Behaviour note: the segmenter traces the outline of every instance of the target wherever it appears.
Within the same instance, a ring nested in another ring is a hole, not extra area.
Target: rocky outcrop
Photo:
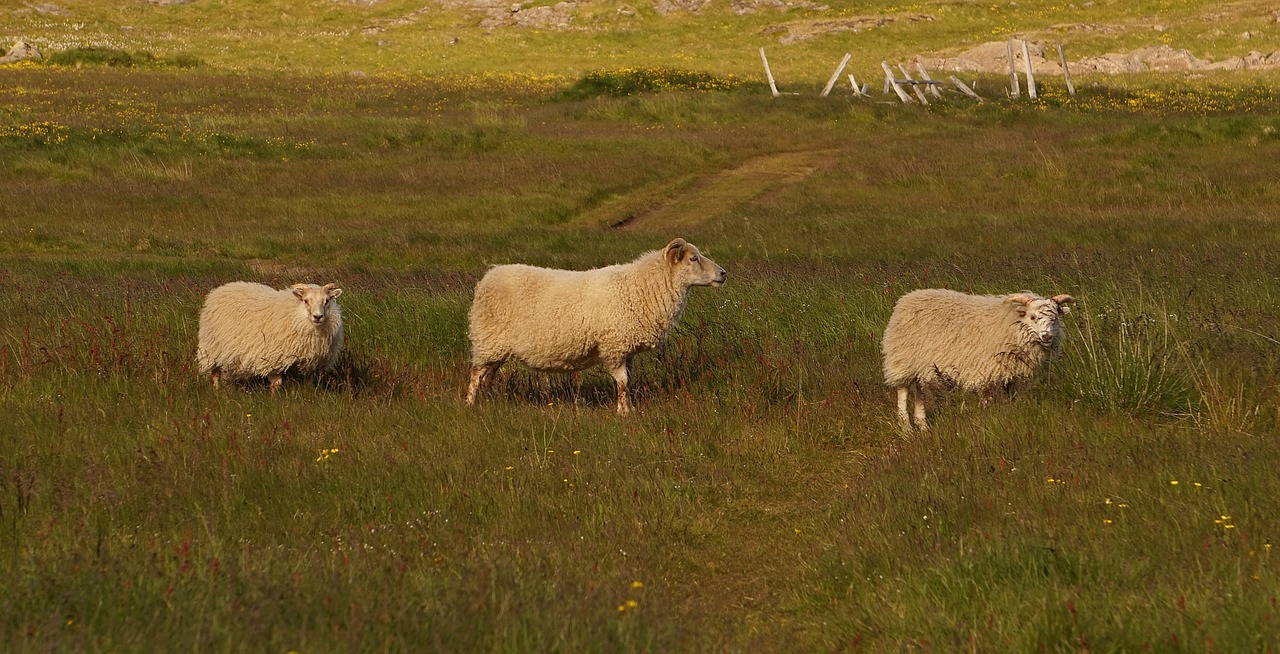
[[[1218,62],[1201,59],[1183,49],[1174,49],[1164,44],[1121,53],[1110,53],[1094,57],[1087,57],[1067,64],[1073,73],[1089,73],[1112,74],[1154,72],[1189,72],[1219,70],[1267,70],[1280,69],[1280,51],[1270,53],[1252,52],[1243,57],[1232,57]],[[956,72],[1005,73],[1009,70],[1007,41],[987,42],[951,57],[921,56],[914,59],[927,67]],[[1027,45],[1033,71],[1038,74],[1061,75],[1062,71],[1056,48],[1028,41]],[[1020,73],[1023,66],[1020,45],[1015,45],[1015,63]]]
[[[0,64],[7,64],[30,59],[43,59],[42,54],[33,46],[23,41],[17,41],[7,53],[7,54],[0,58]]]

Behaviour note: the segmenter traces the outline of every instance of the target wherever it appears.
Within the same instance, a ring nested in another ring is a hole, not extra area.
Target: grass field
[[[564,94],[586,65],[567,55],[480,71],[481,52],[434,76],[406,58],[352,76],[347,65],[283,44],[280,65],[219,57],[208,44],[245,27],[207,31],[110,15],[93,3],[64,2],[83,31],[124,23],[194,41],[174,47],[127,41],[110,47],[201,59],[195,68],[23,65],[0,70],[0,641],[11,651],[1140,651],[1274,651],[1280,647],[1280,380],[1280,87],[1274,74],[1082,79],[1075,98],[1049,80],[1038,104],[993,98],[1001,79],[981,79],[992,101],[980,106],[954,95],[927,108],[839,95],[815,97],[828,71],[803,78],[804,96],[773,99],[748,70],[684,63],[722,82],[714,91],[671,90],[617,98]],[[627,260],[684,236],[730,272],[724,288],[697,289],[663,352],[637,358],[633,417],[613,415],[613,381],[600,369],[554,379],[508,365],[481,406],[465,408],[469,292],[489,264],[515,262],[583,269]],[[964,393],[946,397],[931,414],[931,433],[901,434],[879,368],[879,340],[895,300],[909,289],[934,286],[981,293],[1072,293],[1064,356],[1031,387],[984,408]],[[274,397],[263,383],[216,390],[194,370],[197,312],[209,289],[230,280],[339,283],[348,347],[330,376],[290,382]],[[353,5],[325,3],[300,21],[339,21]],[[1155,3],[1128,12],[1207,12]],[[711,15],[671,28],[690,39]],[[60,25],[64,18],[12,13],[19,19]],[[389,0],[373,7],[391,16],[409,6]],[[953,38],[945,24],[929,36],[935,45]]]

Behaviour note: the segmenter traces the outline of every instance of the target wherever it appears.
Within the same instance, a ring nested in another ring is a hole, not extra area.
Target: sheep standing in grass
[[[491,268],[477,285],[470,313],[469,334],[472,346],[472,368],[466,403],[471,406],[504,362],[513,358],[538,371],[574,372],[602,362],[617,384],[617,413],[624,415],[631,411],[628,390],[630,360],[635,354],[656,348],[679,319],[691,286],[722,286],[727,271],[702,255],[696,247],[677,237],[664,248],[644,254],[633,262],[585,271],[556,270],[523,265],[504,265]]]
[[[1000,296],[976,296],[943,289],[924,289],[906,294],[897,302],[882,341],[883,363],[886,384],[897,389],[899,420],[905,429],[912,428],[907,409],[908,389],[915,389],[914,418],[919,430],[927,430],[923,394],[952,387],[978,391],[985,403],[996,390],[1011,389],[1016,382],[1032,377],[1043,364],[1060,354],[1063,335],[1061,315],[1069,311],[1066,305],[1075,301],[1069,294],[1044,298],[1029,292]]]
[[[324,372],[332,366],[343,345],[342,315],[335,300],[343,291],[334,285],[295,284],[288,289],[277,290],[263,284],[244,282],[232,282],[211,290],[200,313],[197,359],[200,374],[210,374],[215,389],[224,375],[233,381],[253,377],[268,377],[272,393],[277,392],[287,371],[308,374]]]

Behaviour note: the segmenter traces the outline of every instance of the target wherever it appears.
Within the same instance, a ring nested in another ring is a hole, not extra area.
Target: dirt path
[[[656,229],[691,225],[711,220],[731,212],[741,205],[762,195],[799,182],[814,172],[831,164],[840,150],[819,150],[779,153],[753,158],[735,168],[684,179],[657,189],[650,187],[637,189],[627,196],[599,207],[590,218],[591,222],[618,229]]]

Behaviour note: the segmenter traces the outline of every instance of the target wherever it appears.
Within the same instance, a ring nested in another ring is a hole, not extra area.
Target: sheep
[[[912,429],[907,410],[908,391],[915,389],[914,416],[917,427],[922,431],[928,430],[923,396],[926,392],[954,387],[979,391],[984,405],[998,389],[1010,390],[1018,382],[1032,377],[1042,365],[1060,354],[1063,335],[1061,315],[1068,312],[1074,297],[1063,294],[1046,299],[1028,291],[1004,296],[976,296],[943,289],[925,289],[911,292],[898,299],[882,340],[883,366],[886,384],[897,389],[898,418],[905,431]]]
[[[617,413],[624,416],[633,410],[627,391],[632,356],[658,347],[679,319],[691,286],[722,286],[728,273],[683,239],[675,238],[663,249],[647,252],[632,262],[584,271],[557,270],[518,264],[492,266],[477,284],[469,316],[469,336],[472,348],[472,368],[465,403],[472,406],[504,362],[513,358],[536,370],[548,372],[574,372],[601,363],[616,381]]]
[[[216,288],[207,295],[200,317],[196,358],[200,375],[209,374],[216,389],[222,376],[235,380],[257,377],[268,377],[272,394],[279,390],[284,373],[291,371],[306,374],[321,373],[331,368],[343,345],[343,329],[340,309],[335,300],[343,291],[335,285],[294,284],[289,289],[277,290],[262,284],[237,281]]]

